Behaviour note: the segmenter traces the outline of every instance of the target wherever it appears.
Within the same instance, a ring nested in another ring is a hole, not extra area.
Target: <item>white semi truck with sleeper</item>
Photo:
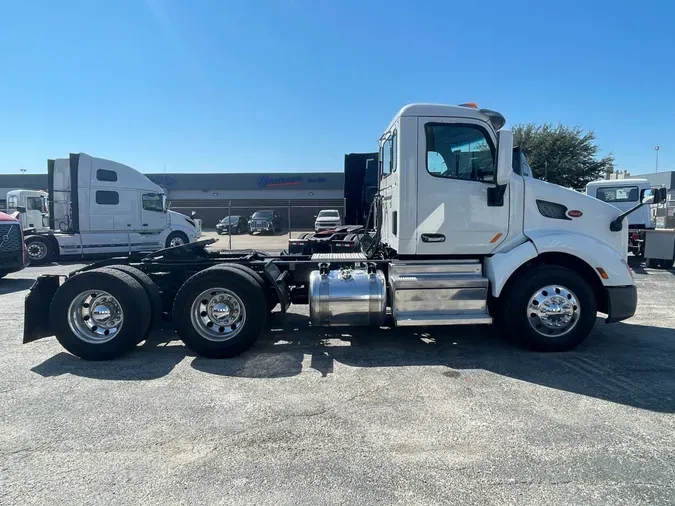
[[[87,258],[147,252],[196,241],[201,233],[197,223],[184,215],[168,210],[166,197],[161,187],[133,168],[117,162],[80,153],[70,154],[69,158],[48,160],[48,226],[25,231],[25,240],[31,264],[38,265],[65,258]]]
[[[308,304],[311,323],[317,326],[379,325],[412,326],[497,324],[502,331],[527,347],[544,351],[570,350],[591,334],[598,312],[606,314],[606,323],[621,321],[634,315],[638,294],[627,260],[626,214],[597,199],[523,175],[518,156],[513,167],[513,137],[500,113],[471,105],[459,106],[413,104],[400,109],[380,138],[378,190],[372,205],[376,230],[353,230],[355,252],[326,248],[321,252],[269,256],[253,251],[209,251],[204,241],[161,250],[140,258],[132,256],[91,265],[65,276],[40,276],[25,302],[24,343],[53,334],[70,353],[89,360],[111,359],[133,349],[162,319],[171,319],[179,338],[197,354],[209,357],[231,357],[249,348],[265,329],[268,313],[278,305],[283,313],[293,304]],[[644,196],[645,205],[662,197],[658,194]]]

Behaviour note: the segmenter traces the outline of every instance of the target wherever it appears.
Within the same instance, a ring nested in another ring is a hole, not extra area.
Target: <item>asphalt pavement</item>
[[[23,299],[36,274],[71,271],[76,265],[26,269],[0,281],[0,505],[156,505],[193,504],[240,505],[359,504],[405,505],[604,504],[675,504],[675,320],[672,301],[675,288],[675,272],[637,269],[640,302],[637,315],[626,322],[606,326],[600,319],[589,339],[572,353],[544,354],[523,351],[500,339],[495,328],[369,329],[310,329],[301,309],[272,317],[267,334],[245,355],[224,361],[194,357],[169,330],[160,330],[126,357],[107,363],[87,363],[67,354],[53,337],[22,346]]]

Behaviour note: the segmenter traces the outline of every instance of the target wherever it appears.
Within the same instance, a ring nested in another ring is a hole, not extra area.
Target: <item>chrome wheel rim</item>
[[[549,337],[558,337],[569,333],[578,323],[580,315],[580,308],[578,299],[572,291],[561,285],[549,285],[538,290],[530,297],[527,310],[527,317],[530,324],[535,331],[541,335]]]
[[[222,342],[234,338],[241,331],[246,321],[246,313],[244,305],[239,296],[230,290],[218,287],[206,290],[196,297],[191,307],[191,319],[193,326],[201,336],[211,341]]]
[[[185,242],[181,237],[177,236],[177,237],[172,238],[169,244],[170,244],[170,247],[174,247],[183,245]]]
[[[47,254],[47,247],[42,241],[36,241],[29,244],[27,248],[27,251],[30,259],[36,260],[40,260],[45,258]]]
[[[107,292],[93,289],[81,293],[72,300],[68,312],[68,323],[74,335],[83,341],[92,344],[102,344],[115,338],[122,328],[124,321],[124,315],[121,305],[118,300]]]

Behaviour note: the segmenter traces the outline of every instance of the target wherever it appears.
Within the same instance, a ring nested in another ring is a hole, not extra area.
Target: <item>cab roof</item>
[[[456,116],[474,118],[491,123],[494,129],[498,130],[503,127],[506,122],[504,116],[495,111],[487,109],[481,109],[468,105],[449,105],[437,104],[418,103],[406,105],[399,111],[391,122],[386,131],[390,130],[395,122],[401,117],[451,117]]]

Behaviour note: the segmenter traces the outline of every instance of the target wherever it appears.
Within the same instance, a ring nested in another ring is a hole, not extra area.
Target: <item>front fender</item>
[[[491,284],[491,292],[494,297],[498,297],[510,277],[519,267],[537,256],[537,251],[531,242],[526,242],[505,253],[501,253],[495,254],[485,259],[485,273]]]
[[[199,235],[196,229],[192,227],[180,224],[176,224],[172,223],[166,230],[164,235],[167,236],[174,231],[181,231],[187,235],[190,242],[194,242],[198,239]]]
[[[566,231],[533,231],[527,234],[539,254],[553,252],[564,253],[577,257],[587,263],[594,271],[604,286],[628,286],[634,284],[631,273],[623,256],[612,247],[606,243],[588,235]],[[607,275],[607,279],[603,279],[599,273],[597,268],[602,268]]]

